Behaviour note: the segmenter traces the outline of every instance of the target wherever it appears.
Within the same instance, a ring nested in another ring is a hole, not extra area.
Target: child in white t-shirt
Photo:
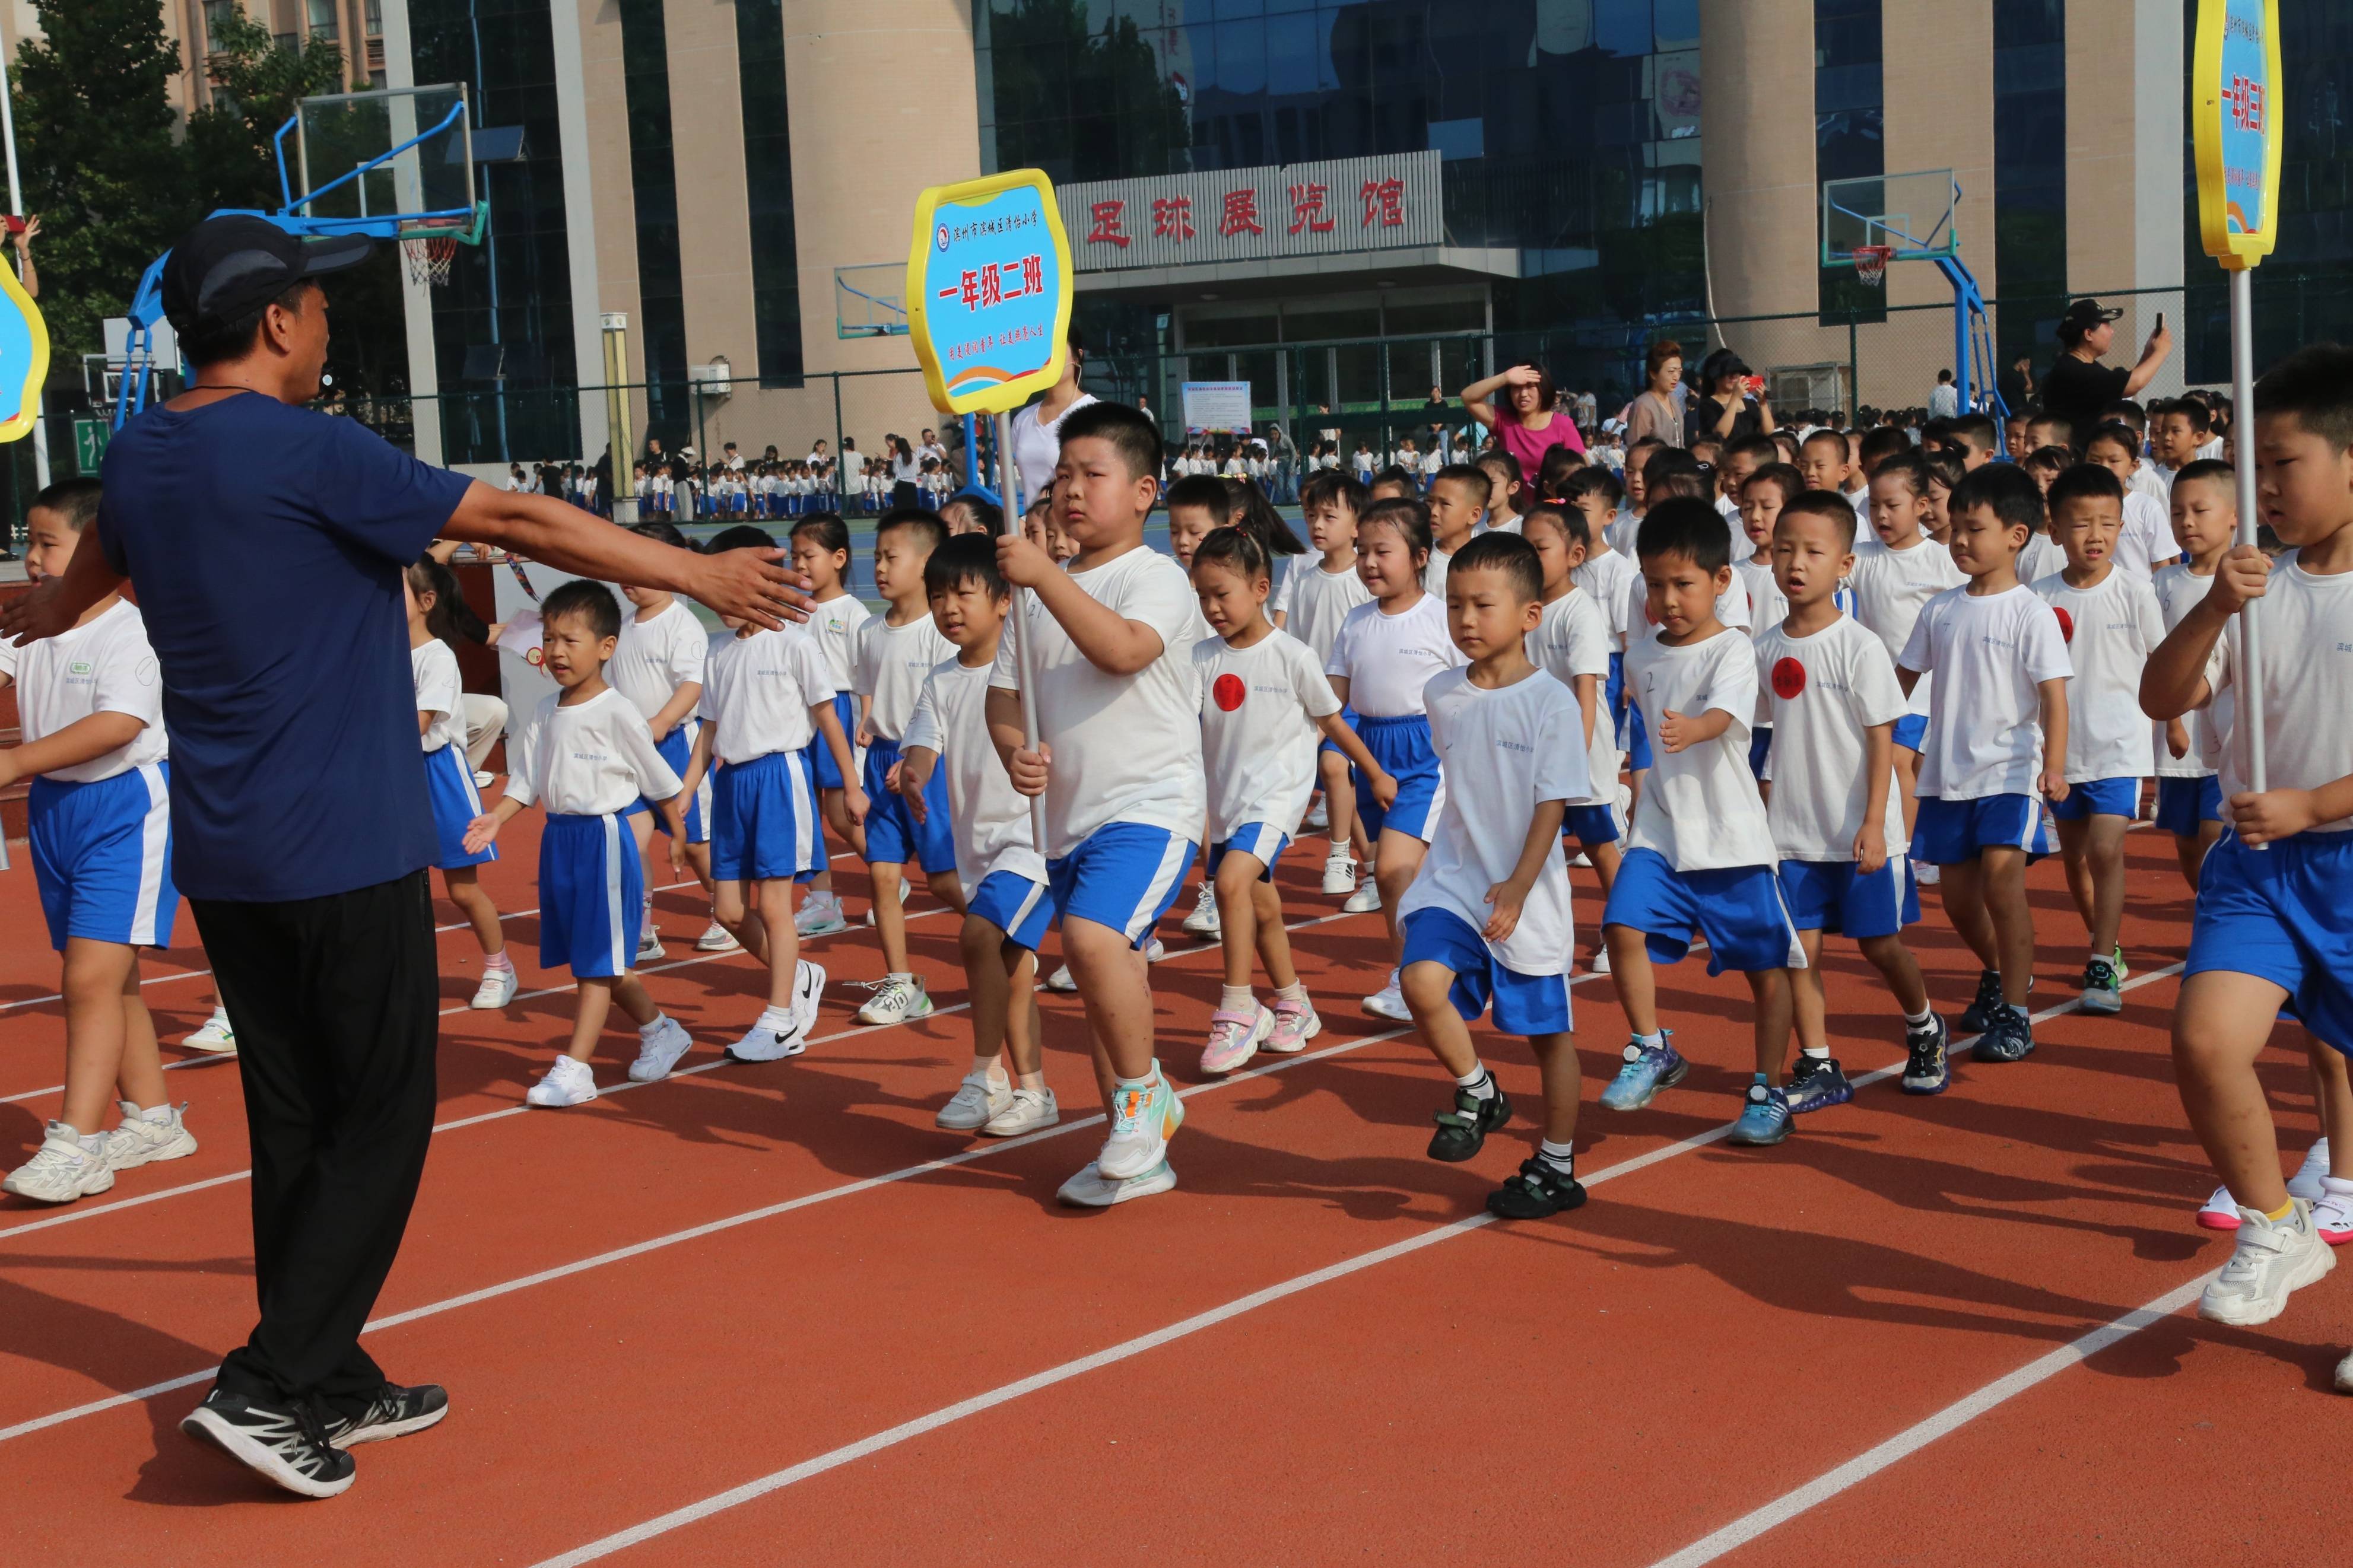
[[[1320,556],[1312,567],[1294,562],[1285,578],[1294,584],[1282,627],[1314,652],[1319,670],[1326,668],[1342,622],[1356,608],[1373,600],[1357,568],[1357,521],[1368,500],[1364,487],[1339,470],[1327,468],[1310,476],[1301,486],[1301,504],[1312,547]],[[1321,889],[1325,895],[1344,898],[1344,912],[1366,912],[1379,906],[1378,885],[1368,877],[1360,880],[1359,863],[1370,869],[1373,850],[1359,820],[1348,757],[1327,740],[1317,746],[1317,771],[1323,791],[1327,846]],[[1354,728],[1356,713],[1344,706],[1341,721]]]
[[[525,1097],[533,1107],[575,1106],[598,1098],[590,1059],[615,1002],[637,1026],[641,1049],[628,1072],[633,1082],[660,1079],[690,1046],[683,1028],[659,1012],[631,971],[643,877],[624,815],[640,797],[656,801],[669,821],[675,856],[685,837],[680,812],[681,781],[659,753],[643,718],[601,678],[620,630],[620,605],[604,584],[575,579],[551,591],[541,605],[543,669],[560,689],[542,703],[518,737],[504,796],[491,812],[476,818],[463,840],[469,852],[487,848],[505,823],[536,802],[546,808],[538,864],[542,968],[571,967],[576,984],[575,1015],[568,1046]]]
[[[1617,775],[1620,760],[1607,704],[1606,688],[1615,650],[1608,617],[1591,595],[1578,585],[1575,573],[1584,561],[1592,538],[1585,516],[1554,503],[1533,504],[1522,521],[1521,534],[1537,552],[1541,584],[1540,620],[1526,647],[1531,661],[1569,690],[1578,710],[1578,735],[1586,758],[1588,790],[1566,804],[1563,835],[1574,837],[1594,868],[1605,900],[1616,875],[1625,825],[1617,809]]]
[[[1276,1055],[1296,1055],[1323,1026],[1292,962],[1273,870],[1313,789],[1318,743],[1334,744],[1370,779],[1376,800],[1387,805],[1398,787],[1342,718],[1342,707],[1312,648],[1270,624],[1264,607],[1271,590],[1268,552],[1251,529],[1229,527],[1212,531],[1194,552],[1191,578],[1211,633],[1189,650],[1197,679],[1208,807],[1208,869],[1220,915],[1225,984],[1201,1058],[1201,1071],[1215,1075],[1237,1071],[1261,1048]],[[1250,987],[1254,960],[1263,963],[1274,992],[1271,1007],[1258,1002]]]
[[[1709,942],[1709,972],[1736,969],[1748,978],[1755,1007],[1755,1077],[1729,1138],[1737,1143],[1777,1144],[1789,1133],[1789,1110],[1780,1087],[1791,1026],[1789,971],[1806,963],[1800,939],[1780,898],[1770,828],[1747,757],[1746,736],[1757,703],[1757,661],[1746,629],[1722,624],[1717,603],[1736,588],[1724,519],[1705,499],[1675,496],[1651,506],[1639,538],[1652,635],[1636,637],[1626,658],[1627,686],[1654,742],[1654,775],[1634,811],[1628,850],[1603,914],[1615,982],[1632,1034],[1619,1074],[1600,1098],[1605,1109],[1639,1110],[1689,1070],[1659,1023],[1653,963],[1679,963],[1697,931]]]
[[[404,571],[413,682],[429,800],[433,814],[445,892],[467,921],[483,953],[484,973],[469,1005],[483,1009],[501,1008],[512,1001],[520,982],[505,949],[501,919],[491,899],[480,884],[477,867],[498,858],[494,847],[470,852],[464,844],[469,828],[483,809],[466,753],[461,679],[453,648],[437,634],[435,612],[439,608],[438,564],[427,556]]]
[[[1541,623],[1541,571],[1535,549],[1526,539],[1493,532],[1465,543],[1449,576],[1447,623],[1458,650],[1469,662],[1430,678],[1424,692],[1433,744],[1455,777],[1430,850],[1401,900],[1404,993],[1423,1041],[1455,1080],[1454,1097],[1428,1148],[1431,1158],[1469,1161],[1510,1117],[1510,1103],[1477,1055],[1466,1025],[1491,1010],[1493,1028],[1527,1038],[1542,1072],[1545,1103],[1539,1147],[1486,1203],[1498,1218],[1539,1219],[1579,1205],[1586,1195],[1574,1175],[1573,1147],[1579,1093],[1568,975],[1575,943],[1570,889],[1558,842],[1567,801],[1590,795],[1577,700],[1527,657],[1526,643]]]
[[[1907,645],[1921,609],[1935,595],[1962,585],[1968,579],[1955,563],[1948,547],[1927,536],[1933,512],[1927,463],[1916,454],[1905,452],[1883,459],[1871,479],[1870,536],[1858,544],[1850,579],[1855,619],[1879,638],[1893,660]],[[1933,699],[1933,679],[1924,676],[1908,696],[1906,712],[1894,722],[1894,740],[1905,833],[1899,847],[1907,847],[1915,818],[1920,763]],[[1933,885],[1941,878],[1937,867],[1924,865],[1915,868],[1920,881]]]
[[[2084,462],[2105,468],[2117,477],[2123,494],[2123,519],[2112,557],[2116,565],[2147,582],[2157,566],[2179,556],[2165,503],[2152,496],[2137,483],[2141,463],[2141,441],[2138,433],[2119,421],[2101,426],[2085,445]]]
[[[2163,615],[2148,580],[2122,567],[2116,555],[2126,494],[2109,468],[2085,462],[2059,476],[2046,500],[2052,530],[2068,555],[2067,568],[2030,585],[2053,609],[2069,649],[2067,795],[2052,804],[2071,891],[2093,945],[2083,980],[2082,1009],[2105,1016],[2120,1011],[2125,963],[2118,938],[2124,894],[2123,836],[2137,815],[2142,783],[2152,772],[2151,729],[2137,702],[2142,666],[2165,636]]]
[[[1746,552],[1736,554],[1733,568],[1750,605],[1752,640],[1780,622],[1788,607],[1776,583],[1772,550],[1775,523],[1784,505],[1803,490],[1791,488],[1799,481],[1794,469],[1777,463],[1752,468],[1732,497],[1736,503],[1733,521],[1741,532]],[[1772,786],[1766,764],[1773,742],[1770,697],[1761,691],[1749,742],[1749,763],[1763,795],[1769,803]]]
[[[1518,532],[1523,502],[1535,499],[1525,495],[1525,478],[1516,456],[1498,447],[1480,453],[1473,462],[1489,479],[1490,487],[1486,506],[1489,528],[1494,531]]]
[[[1613,727],[1613,742],[1621,758],[1627,743],[1627,713],[1623,680],[1623,660],[1640,574],[1630,556],[1613,547],[1609,533],[1625,493],[1618,477],[1603,465],[1591,465],[1568,477],[1560,503],[1584,517],[1590,542],[1586,557],[1572,574],[1580,590],[1589,595],[1603,616],[1610,634],[1611,660],[1605,689],[1606,712]],[[1615,797],[1616,773],[1596,783],[1597,789],[1608,787]]]
[[[2158,723],[2154,747],[2158,777],[2156,826],[2174,837],[2179,868],[2194,896],[2203,859],[2220,836],[2224,819],[2216,763],[2224,714],[2196,710]],[[2233,545],[2238,523],[2234,476],[2229,466],[2193,459],[2169,476],[2171,524],[2182,557],[2158,568],[2152,582],[2168,632],[2179,626],[2211,587],[2221,562]]]
[[[2041,490],[2021,465],[1989,464],[1968,474],[1953,492],[1951,555],[1969,583],[1935,595],[1921,610],[1897,667],[1907,697],[1923,675],[1935,674],[1936,687],[1921,761],[1912,858],[1942,867],[1945,910],[1982,965],[1976,997],[1960,1019],[1963,1030],[1980,1033],[1972,1053],[1981,1062],[2017,1062],[2034,1048],[2027,1005],[2036,937],[2023,879],[2028,863],[2050,852],[2042,801],[2063,799],[2070,790],[2064,773],[2069,721],[2066,684],[2072,667],[2057,619],[2044,602],[2017,580],[2016,561],[2045,514]]]
[[[1424,591],[1442,599],[1445,589],[1446,570],[1453,553],[1479,531],[1491,486],[1485,472],[1472,465],[1455,465],[1443,468],[1430,483],[1427,500],[1434,545],[1423,573]]]
[[[850,558],[848,529],[839,517],[817,514],[796,523],[789,534],[794,568],[811,582],[812,603],[806,628],[823,652],[832,687],[837,720],[846,735],[857,735],[863,719],[851,676],[860,628],[872,612],[849,588]],[[866,850],[862,827],[844,811],[845,786],[860,778],[857,768],[842,773],[820,739],[810,738],[807,765],[822,806],[823,821],[863,859]],[[797,919],[797,935],[807,938],[844,931],[849,924],[843,904],[836,892],[822,832],[817,838],[814,877]]]
[[[1774,789],[1767,804],[1783,898],[1799,931],[1808,967],[1792,972],[1793,1016],[1800,1053],[1785,1094],[1793,1115],[1847,1101],[1852,1089],[1830,1049],[1820,956],[1825,933],[1851,936],[1888,984],[1905,1017],[1906,1092],[1940,1093],[1947,1082],[1947,1030],[1931,1008],[1920,971],[1900,932],[1920,914],[1898,802],[1894,731],[1907,707],[1885,644],[1837,605],[1840,581],[1856,568],[1854,516],[1843,498],[1822,492],[1800,495],[1779,512],[1773,533],[1777,587],[1787,607],[1783,620],[1758,631],[1755,642],[1759,683],[1772,707]],[[1878,481],[1901,457],[1883,462]]]

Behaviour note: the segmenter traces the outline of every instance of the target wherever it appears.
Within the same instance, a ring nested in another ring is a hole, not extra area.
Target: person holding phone
[[[1720,347],[1708,355],[1701,365],[1697,382],[1699,395],[1687,416],[1686,424],[1694,436],[1714,435],[1728,447],[1757,436],[1769,436],[1778,426],[1768,403],[1763,396],[1764,384],[1729,347]]]
[[[2125,313],[2118,308],[2103,308],[2095,299],[2079,299],[2072,303],[2058,323],[2056,333],[2062,347],[2042,385],[2042,402],[2047,414],[2071,422],[2077,447],[2086,446],[2113,402],[2137,396],[2154,378],[2171,352],[2172,339],[2161,311],[2137,361],[2130,369],[2101,363],[2114,342],[2116,321]]]

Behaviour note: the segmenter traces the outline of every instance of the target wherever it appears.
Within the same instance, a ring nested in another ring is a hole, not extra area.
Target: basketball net
[[[405,235],[401,241],[408,278],[413,282],[437,287],[446,284],[449,279],[459,242],[456,231]]]
[[[1887,267],[1893,256],[1893,247],[1881,245],[1857,246],[1852,253],[1857,279],[1866,286],[1876,288],[1883,286]]]

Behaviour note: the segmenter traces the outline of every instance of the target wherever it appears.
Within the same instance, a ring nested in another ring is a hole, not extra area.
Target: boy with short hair
[[[1149,417],[1121,405],[1097,402],[1071,411],[1061,427],[1053,510],[1080,549],[1065,572],[1023,536],[997,540],[998,568],[1008,583],[1033,594],[1026,662],[1033,685],[1025,692],[1009,643],[1001,645],[987,701],[990,730],[1017,791],[1046,799],[1048,870],[1068,963],[1079,985],[1110,1121],[1109,1135],[1097,1159],[1063,1185],[1063,1201],[1099,1207],[1174,1187],[1166,1144],[1184,1119],[1181,1102],[1155,1058],[1151,983],[1139,952],[1180,889],[1208,810],[1196,684],[1188,639],[1200,610],[1183,569],[1143,546],[1144,524],[1157,495],[1158,431]],[[1021,704],[1035,704],[1039,750],[1022,738]]]
[[[1997,433],[1993,419],[1987,414],[1975,411],[1964,413],[1946,421],[1947,448],[1958,454],[1965,471],[1973,471],[1993,459],[1997,450]]]
[[[1757,704],[1757,666],[1749,637],[1720,622],[1716,604],[1734,585],[1724,521],[1709,502],[1678,498],[1659,502],[1645,519],[1638,545],[1654,636],[1634,637],[1626,658],[1627,688],[1652,741],[1653,764],[1603,917],[1620,999],[1632,1032],[1620,1072],[1600,1098],[1608,1110],[1635,1110],[1683,1079],[1689,1067],[1659,1025],[1653,963],[1679,963],[1697,931],[1709,943],[1709,973],[1736,969],[1747,975],[1755,1005],[1755,1077],[1730,1137],[1736,1143],[1775,1144],[1788,1136],[1790,1114],[1780,1084],[1792,1020],[1788,972],[1805,963],[1801,942],[1778,889],[1771,829],[1747,758],[1746,740]]]
[[[2084,446],[2084,461],[2113,472],[2122,487],[2123,522],[2112,558],[2118,566],[2147,582],[2157,566],[2178,556],[2179,549],[2173,537],[2165,502],[2137,487],[2140,441],[2131,427],[2118,422],[2100,426]]]
[[[1479,453],[1474,463],[1486,475],[1490,482],[1487,510],[1491,531],[1518,533],[1525,481],[1517,457],[1499,447]]]
[[[682,787],[637,708],[602,678],[621,631],[620,605],[603,584],[575,579],[548,593],[541,605],[543,668],[560,689],[542,703],[515,741],[518,755],[501,802],[470,826],[464,847],[475,854],[493,841],[501,826],[535,802],[546,808],[539,863],[541,963],[546,970],[569,966],[577,984],[575,1021],[565,1050],[525,1095],[528,1105],[553,1108],[575,1106],[599,1097],[589,1060],[616,1001],[638,1028],[640,1052],[628,1071],[632,1082],[664,1078],[691,1044],[683,1027],[659,1012],[631,970],[643,881],[638,852],[622,819],[638,799],[651,800],[666,820],[675,864],[683,861]]]
[[[1902,927],[1919,919],[1899,805],[1894,731],[1908,708],[1884,641],[1837,605],[1840,580],[1857,571],[1852,509],[1838,496],[1814,491],[1780,509],[1772,535],[1776,583],[1787,605],[1786,618],[1759,631],[1755,640],[1759,684],[1770,694],[1775,785],[1767,803],[1781,890],[1800,933],[1808,967],[1792,971],[1793,1015],[1801,1054],[1785,1094],[1793,1115],[1847,1101],[1852,1089],[1829,1048],[1824,991],[1818,968],[1823,935],[1833,931],[1851,937],[1889,985],[1905,1016],[1907,1059],[1902,1087],[1914,1094],[1942,1093],[1947,1080],[1946,1027],[1932,1011],[1919,967],[1902,940]]]
[[[193,1153],[198,1145],[166,1092],[154,1027],[140,991],[138,949],[169,947],[179,898],[172,879],[167,751],[156,665],[141,612],[117,591],[90,605],[65,634],[21,646],[0,640],[0,684],[16,686],[21,744],[0,754],[0,787],[29,777],[28,836],[37,889],[53,948],[60,954],[67,1036],[65,1100],[32,1157],[0,1182],[0,1190],[47,1204],[63,1203],[111,1189],[119,1171]],[[35,582],[64,574],[100,505],[99,480],[76,478],[47,486],[27,509],[26,565]],[[111,1133],[100,1129],[110,1099],[120,1107],[121,1122]]]
[[[1301,487],[1301,505],[1311,544],[1321,557],[1314,568],[1288,567],[1285,581],[1296,581],[1283,628],[1315,652],[1319,669],[1329,660],[1334,639],[1348,613],[1373,597],[1356,570],[1356,523],[1367,500],[1365,489],[1341,471],[1326,469],[1311,476]],[[1318,743],[1318,776],[1324,793],[1328,848],[1321,883],[1324,894],[1345,898],[1344,912],[1366,912],[1378,908],[1378,889],[1369,875],[1359,879],[1358,861],[1369,864],[1372,857],[1358,823],[1355,790],[1346,756],[1327,741]],[[1354,724],[1354,712],[1344,708],[1342,721]]]
[[[2211,437],[2211,415],[2203,403],[2189,396],[2157,404],[2152,410],[2151,444],[2156,475],[2169,489],[2183,469],[2200,459],[2200,449]]]
[[[1421,489],[1419,479],[1399,465],[1392,464],[1378,472],[1369,482],[1370,500],[1419,499]]]
[[[1043,1072],[1040,1016],[1035,999],[1036,950],[1055,914],[1044,862],[1031,841],[1029,805],[1014,788],[997,752],[987,721],[988,689],[1010,600],[990,537],[965,534],[932,552],[922,568],[932,616],[953,654],[926,673],[905,731],[896,787],[919,825],[942,816],[966,900],[959,942],[972,996],[974,1067],[934,1120],[942,1129],[1005,1137],[1042,1130],[1059,1121],[1059,1107]]]
[[[876,589],[887,609],[858,626],[852,688],[868,701],[858,744],[863,748],[862,784],[868,801],[865,857],[872,880],[874,924],[885,963],[885,974],[857,1016],[867,1025],[894,1024],[929,1016],[933,1002],[908,962],[905,908],[906,866],[919,865],[934,897],[952,910],[964,907],[942,776],[934,781],[925,814],[917,816],[899,793],[892,773],[902,757],[902,742],[925,677],[954,651],[935,625],[930,610],[924,563],[947,536],[944,524],[930,510],[902,507],[885,512],[877,523],[873,556]]]
[[[1403,937],[1400,986],[1425,1043],[1456,1082],[1452,1109],[1439,1114],[1428,1153],[1445,1162],[1469,1161],[1509,1118],[1511,1107],[1474,1049],[1466,1023],[1492,1008],[1495,1029],[1527,1038],[1542,1072],[1546,1108],[1538,1150],[1486,1203],[1498,1218],[1537,1219],[1580,1205],[1586,1194],[1574,1176],[1573,1144],[1580,1084],[1567,976],[1575,940],[1569,883],[1557,846],[1567,802],[1590,793],[1577,702],[1561,684],[1530,661],[1525,642],[1541,620],[1538,552],[1524,539],[1493,533],[1465,543],[1447,582],[1449,631],[1469,663],[1431,677],[1423,692],[1434,746],[1451,783],[1433,841],[1399,905]]]
[[[2221,833],[2223,812],[2216,763],[2221,743],[2221,716],[2194,710],[2159,723],[2156,752],[2158,778],[2156,826],[2174,837],[2179,867],[2194,896],[2203,859]],[[2170,509],[2175,536],[2182,550],[2181,559],[2159,567],[2152,583],[2168,635],[2206,595],[2236,536],[2237,516],[2234,471],[2226,464],[2193,458],[2171,477]]]
[[[2287,1194],[2256,1060],[2284,1007],[2327,1047],[2353,1051],[2353,727],[2342,650],[2353,645],[2353,351],[2332,344],[2299,350],[2256,383],[2253,427],[2239,432],[2239,457],[2257,464],[2261,520],[2290,548],[2275,563],[2246,545],[2226,553],[2208,593],[2149,658],[2142,683],[2143,708],[2155,719],[2177,717],[2229,692],[2248,677],[2238,639],[2223,635],[2245,603],[2263,599],[2263,719],[2268,789],[2249,789],[2240,745],[2225,746],[2221,766],[2232,827],[2208,855],[2172,1032],[2176,1078],[2190,1123],[2240,1207],[2236,1253],[2200,1298],[2200,1316],[2233,1325],[2261,1325],[2284,1311],[2288,1295],[2335,1266],[2308,1202]],[[2337,1367],[2336,1387],[2353,1392],[2353,1356]],[[2325,1184],[2328,1197],[2342,1197],[2353,1184]]]
[[[1811,432],[1800,444],[1798,466],[1809,489],[1831,490],[1845,496],[1855,510],[1860,523],[1868,523],[1868,490],[1855,483],[1855,466],[1850,459],[1850,447],[1844,433],[1827,427]]]
[[[2081,1006],[2087,1014],[2112,1015],[2121,1010],[2120,986],[2127,972],[2117,939],[2124,895],[2123,836],[2137,815],[2142,782],[2152,772],[2151,730],[2137,701],[2142,666],[2166,635],[2162,612],[2148,583],[2120,566],[2116,557],[2128,493],[2109,468],[2087,461],[2058,476],[2046,500],[2052,531],[2066,552],[2067,567],[2029,585],[2053,607],[2073,668],[2067,682],[2068,737],[2064,771],[2068,794],[2052,804],[2072,894],[2091,938],[2091,955],[2084,973]]]
[[[1434,546],[1422,574],[1424,591],[1442,599],[1451,556],[1474,536],[1483,517],[1491,485],[1484,471],[1472,465],[1457,464],[1442,468],[1431,481],[1427,499]]]
[[[2044,602],[2018,581],[2015,562],[2044,514],[2035,482],[2016,465],[1989,465],[1966,476],[1951,495],[1951,556],[1968,582],[1934,595],[1920,610],[1896,670],[1907,698],[1924,674],[1936,677],[1922,756],[1912,857],[1940,866],[1947,914],[1982,965],[1976,997],[1960,1020],[1963,1029],[1980,1032],[1972,1054],[1982,1062],[2015,1062],[2034,1048],[2027,1005],[2035,937],[2023,879],[2027,864],[2049,852],[2041,800],[2063,801],[2068,792],[2064,766],[2069,722],[2065,684],[2073,669],[2057,619]]]

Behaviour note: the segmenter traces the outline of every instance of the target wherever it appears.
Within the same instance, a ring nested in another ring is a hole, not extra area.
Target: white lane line
[[[1968,1395],[1861,1455],[1659,1562],[1652,1568],[1699,1568],[1894,1465],[2009,1400],[2168,1317],[2196,1299],[2219,1270],[2214,1269],[2101,1326]]]

